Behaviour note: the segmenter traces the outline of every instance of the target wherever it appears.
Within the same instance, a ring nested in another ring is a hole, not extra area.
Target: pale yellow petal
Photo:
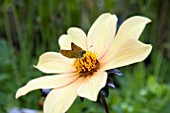
[[[152,21],[148,18],[140,16],[134,16],[128,19],[124,22],[123,22],[118,31],[116,35],[116,38],[120,38],[118,39],[123,40],[126,38],[129,38],[138,39],[141,34],[147,23],[151,22]]]
[[[55,88],[64,86],[69,84],[75,81],[78,77],[79,76],[75,73],[71,73],[73,74],[64,74],[56,75],[46,76],[34,79],[30,81],[24,86],[19,89],[18,90],[16,94],[16,98],[20,98],[18,97],[25,95],[29,92],[37,89]]]
[[[71,50],[71,42],[72,42],[83,49],[83,50],[87,50],[87,40],[86,35],[83,30],[79,29],[81,28],[72,27],[68,29],[67,34],[67,35],[65,34],[61,36],[60,35],[59,42],[60,49],[69,50]]]
[[[141,34],[145,27],[147,23],[151,22],[151,20],[145,17],[139,16],[135,16],[133,17],[132,17],[128,19],[124,22],[123,22],[118,31],[113,41],[112,40],[112,44],[110,48],[104,56],[104,59],[111,55],[114,52],[112,51],[116,51],[116,49],[117,49],[125,42],[130,39],[134,39],[137,40]]]
[[[73,59],[68,59],[70,58],[65,57],[59,53],[55,52],[48,52],[43,54],[42,54],[39,59],[37,66],[34,67],[38,68],[41,71],[45,73],[67,73],[74,72],[75,70],[75,68],[73,68],[72,63],[73,63]]]
[[[87,42],[86,33],[85,35],[84,30],[83,32],[80,28],[72,27],[73,28],[69,28],[68,31],[67,31],[70,42],[72,42],[80,47],[84,50],[87,50]]]
[[[90,46],[89,50],[91,50],[91,51],[96,53],[99,57],[99,59],[104,55],[110,46],[111,43],[115,35],[117,22],[117,18],[116,15],[112,15],[108,13],[106,13],[99,16],[99,17],[94,23],[90,29],[88,33],[88,38],[87,43],[89,48]]]
[[[95,73],[91,76],[87,76],[83,83],[77,91],[77,94],[81,97],[83,97],[89,99],[93,101],[96,101],[100,90],[106,85],[107,77],[107,73],[105,72],[97,72]]]
[[[67,35],[65,34],[60,36],[58,42],[61,50],[62,49],[67,50],[71,50],[71,43]]]
[[[80,86],[82,83],[84,79],[82,77],[80,78],[71,84],[65,87],[57,89],[55,89],[49,93],[46,99],[45,98],[44,109],[44,113],[65,113],[69,108],[72,104],[76,98],[77,96],[76,91]]]
[[[101,69],[99,70],[106,70],[120,67],[124,66],[138,62],[142,61],[150,54],[152,47],[150,44],[145,44],[139,41],[139,40],[130,39],[125,42],[125,43],[121,45],[121,47],[111,53],[113,54],[107,57],[107,58],[100,61],[101,63]]]

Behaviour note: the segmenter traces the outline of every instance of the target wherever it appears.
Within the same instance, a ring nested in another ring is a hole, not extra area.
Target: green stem
[[[106,113],[110,113],[108,107],[106,100],[104,96],[102,96],[102,100],[105,108]]]

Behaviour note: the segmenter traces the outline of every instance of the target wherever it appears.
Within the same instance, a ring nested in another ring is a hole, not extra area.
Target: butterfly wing
[[[71,43],[71,49],[74,51],[78,51],[83,49],[81,48],[72,42]]]
[[[64,56],[68,58],[79,58],[79,51],[67,50],[60,50],[60,53]]]
[[[79,58],[83,57],[83,55],[87,52],[81,49],[83,48],[81,48],[72,42],[71,43],[71,49],[73,50],[60,50],[60,53],[64,56],[68,58]]]

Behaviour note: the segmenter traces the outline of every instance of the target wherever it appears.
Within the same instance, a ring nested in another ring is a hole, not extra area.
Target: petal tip
[[[15,98],[17,99],[23,95],[24,95],[21,90],[21,88],[17,90],[19,91],[16,92]]]
[[[71,27],[67,30],[67,34],[69,34],[73,29],[73,31],[76,30],[83,30],[77,27]]]
[[[144,58],[140,58],[142,59],[137,62],[139,62],[143,61],[148,57],[151,52],[152,48],[152,45],[150,44],[146,44],[145,47],[146,51],[144,56],[142,57]]]
[[[32,66],[35,68],[37,68],[37,66],[35,65]]]
[[[15,98],[18,99],[19,99],[20,95],[18,95],[16,94]]]
[[[135,18],[140,20],[146,23],[146,24],[151,22],[151,19],[147,18],[148,17],[138,16],[135,16],[131,18]]]
[[[33,67],[43,72],[38,65],[37,63],[37,65],[33,65]]]
[[[16,93],[15,98],[18,99],[19,97],[18,93],[17,95]]]
[[[150,53],[153,47],[151,44],[148,44],[149,49],[149,53]]]

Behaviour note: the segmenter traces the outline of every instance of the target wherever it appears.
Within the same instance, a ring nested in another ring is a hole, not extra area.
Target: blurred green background
[[[120,23],[131,16],[138,15],[146,16],[152,20],[152,23],[148,24],[145,29],[140,38],[140,40],[146,43],[150,43],[154,46],[152,52],[148,58],[143,62],[120,68],[124,75],[123,77],[116,77],[117,83],[118,84],[116,89],[110,90],[110,94],[107,100],[109,105],[110,113],[170,113],[170,36],[170,0],[0,0],[0,113],[7,113],[11,108],[16,107],[30,108],[40,110],[42,109],[37,105],[41,96],[40,91],[34,91],[23,97],[18,100],[15,99],[15,94],[18,88],[22,86],[30,80],[37,77],[45,75],[33,67],[37,62],[40,55],[45,52],[50,51],[59,51],[58,41],[58,37],[64,33],[66,33],[69,27],[74,26],[82,28],[86,33],[92,24],[99,15],[105,12],[113,13],[117,15]],[[97,104],[86,99],[83,104],[78,97],[67,113],[103,113],[105,112],[102,104]]]

